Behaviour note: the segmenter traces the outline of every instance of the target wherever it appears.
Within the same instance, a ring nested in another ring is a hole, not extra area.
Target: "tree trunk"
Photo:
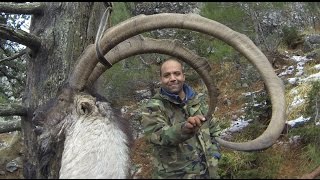
[[[97,31],[102,14],[105,9],[102,2],[45,2],[45,10],[43,15],[34,15],[31,20],[30,33],[39,36],[42,41],[42,46],[37,52],[29,53],[27,68],[27,85],[23,100],[24,106],[29,108],[27,116],[22,120],[22,130],[24,138],[25,147],[24,152],[25,156],[24,167],[24,178],[58,178],[59,177],[50,177],[53,171],[58,172],[60,164],[56,161],[47,168],[49,176],[43,177],[39,171],[39,160],[36,153],[38,148],[36,137],[34,133],[31,121],[33,116],[32,112],[40,105],[46,102],[51,98],[55,96],[59,87],[67,80],[69,74],[72,70],[77,59],[88,44],[94,43],[95,36]]]

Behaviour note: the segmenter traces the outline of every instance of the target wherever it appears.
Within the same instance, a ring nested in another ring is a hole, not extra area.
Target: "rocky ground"
[[[23,146],[21,138],[21,133],[17,131],[16,132],[6,133],[4,133],[0,134],[0,179],[23,179],[22,170],[22,166],[23,150],[22,148]]]

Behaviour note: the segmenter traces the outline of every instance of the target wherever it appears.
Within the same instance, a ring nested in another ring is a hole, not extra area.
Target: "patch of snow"
[[[290,107],[294,107],[293,108],[301,105],[306,101],[299,96],[295,96],[290,106]]]
[[[291,84],[296,84],[297,82],[297,78],[288,78],[288,82]]]
[[[294,72],[295,68],[293,65],[291,66],[290,66],[283,72],[278,75],[279,77],[292,74]]]
[[[317,70],[320,70],[320,64],[318,64],[313,67]]]
[[[241,94],[245,96],[249,96],[253,93],[251,92],[245,92],[247,93],[243,93]]]
[[[310,117],[306,118],[305,118],[302,116],[299,117],[299,118],[292,120],[286,122],[289,126],[293,128],[299,125],[303,124],[307,122],[311,119]]]
[[[300,80],[301,82],[305,82],[312,81],[320,80],[320,72],[319,72],[315,74],[313,74],[307,77]]]
[[[298,62],[297,65],[297,70],[302,71],[304,68],[305,62]]]
[[[252,122],[252,119],[248,120],[245,120],[241,118],[239,118],[235,121],[232,121],[230,127],[223,130],[221,134],[222,138],[224,136],[230,136],[230,134],[235,132],[239,132],[244,128],[249,125],[250,122]]]
[[[292,56],[290,59],[294,60],[296,62],[306,62],[312,60],[305,57],[307,56]]]

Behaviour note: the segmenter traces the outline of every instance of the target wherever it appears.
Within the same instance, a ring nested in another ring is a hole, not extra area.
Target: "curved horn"
[[[161,53],[176,57],[176,58],[180,59],[185,62],[189,65],[199,73],[204,73],[204,78],[211,81],[211,77],[208,73],[211,71],[211,67],[206,59],[200,57],[192,51],[186,48],[178,40],[160,39],[162,40],[145,37],[141,35],[137,36],[133,37],[122,42],[116,46],[104,56],[111,64],[115,64],[122,60],[135,55],[149,53]],[[85,87],[91,87],[94,83],[109,67],[105,66],[100,63],[98,63],[89,77]]]
[[[176,40],[164,40],[166,39],[159,40],[150,38],[146,38],[142,36],[137,36],[124,41],[115,47],[109,52],[107,53],[106,58],[112,65],[124,59],[138,54],[151,53],[160,53],[170,55],[179,59],[185,62],[193,68],[202,78],[207,88],[209,96],[209,112],[213,112],[216,106],[217,102],[217,95],[218,97],[217,89],[214,83],[211,79],[212,78],[209,73],[211,71],[211,67],[206,59],[199,56],[190,50],[184,47]],[[87,82],[86,87],[91,87],[96,80],[100,77],[100,75],[109,68],[99,63],[97,65],[91,74]],[[212,113],[209,113],[206,115],[208,119],[212,119]]]
[[[271,65],[265,56],[254,44],[247,36],[234,31],[226,26],[217,22],[200,16],[195,14],[187,14],[161,13],[163,14],[147,15],[149,16],[141,15],[129,19],[106,31],[101,41],[102,46],[102,52],[105,54],[122,41],[141,33],[152,30],[166,28],[175,28],[188,29],[210,35],[223,41],[231,46],[247,58],[251,63],[255,65],[266,84],[268,91],[271,95],[272,107],[272,117],[267,129],[257,138],[248,142],[240,143],[230,142],[217,138],[217,140],[222,146],[242,151],[251,151],[264,149],[270,147],[279,137],[285,124],[285,106],[284,89],[282,81],[275,74]],[[93,64],[97,64],[97,58],[92,58],[94,62]],[[208,114],[213,114],[213,109],[212,107]],[[84,85],[79,85],[79,87],[84,86]]]
[[[78,59],[76,64],[72,73],[69,77],[68,81],[70,86],[74,89],[78,90],[79,91],[83,90],[84,86],[87,81],[88,78],[98,62],[98,60],[96,56],[95,45],[93,44],[89,44],[84,51]]]

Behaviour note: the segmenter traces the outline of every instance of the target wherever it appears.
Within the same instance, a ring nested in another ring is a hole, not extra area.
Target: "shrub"
[[[306,114],[311,117],[314,121],[317,121],[319,119],[320,103],[320,81],[314,81],[316,82],[312,82],[312,86],[310,91],[309,92],[307,96],[307,102],[308,104],[306,110]]]
[[[295,49],[298,43],[302,40],[296,27],[292,27],[284,26],[282,30],[283,36],[283,41],[287,46],[287,47],[291,49]]]

